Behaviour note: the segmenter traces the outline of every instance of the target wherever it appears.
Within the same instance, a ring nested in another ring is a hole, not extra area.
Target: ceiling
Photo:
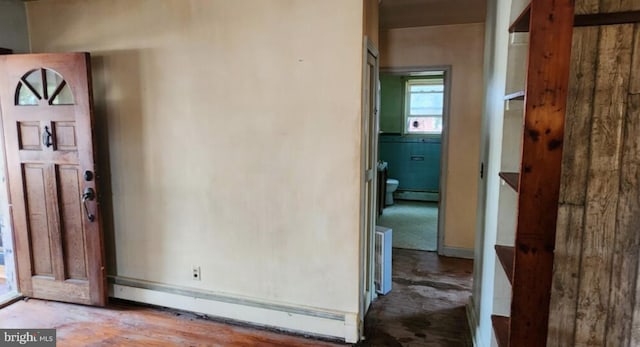
[[[442,25],[484,22],[486,10],[486,0],[381,0],[380,5],[380,29],[387,29],[422,26]]]

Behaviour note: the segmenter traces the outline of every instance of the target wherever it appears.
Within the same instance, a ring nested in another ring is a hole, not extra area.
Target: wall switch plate
[[[196,266],[194,265],[192,269],[192,279],[195,280],[200,281],[201,279],[201,271],[200,266]]]

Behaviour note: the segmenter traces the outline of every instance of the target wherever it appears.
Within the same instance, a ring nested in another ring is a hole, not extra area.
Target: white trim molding
[[[246,298],[242,298],[195,289],[175,286],[135,279],[120,277],[110,277],[109,292],[110,297],[153,305],[193,312],[213,317],[220,318],[301,334],[310,335],[318,337],[343,340],[348,343],[357,343],[359,338],[357,313],[331,311],[265,302]]]
[[[461,248],[455,247],[443,246],[440,253],[439,254],[443,256],[461,258],[470,259],[474,259],[475,254],[473,249]]]
[[[472,341],[474,347],[480,347],[484,346],[477,340],[477,331],[479,326],[478,321],[478,317],[475,310],[475,306],[473,297],[470,297],[469,302],[465,305],[467,316],[467,321]]]

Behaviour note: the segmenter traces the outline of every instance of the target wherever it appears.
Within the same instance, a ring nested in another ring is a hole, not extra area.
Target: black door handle
[[[95,220],[95,215],[89,212],[87,202],[89,201],[93,201],[95,198],[95,192],[93,188],[89,187],[84,190],[84,191],[82,195],[82,200],[84,207],[85,212],[89,221],[92,222]]]
[[[52,140],[52,134],[49,130],[49,128],[50,127],[46,126],[44,127],[44,131],[42,135],[42,140],[44,145],[48,148],[52,146],[53,145]]]

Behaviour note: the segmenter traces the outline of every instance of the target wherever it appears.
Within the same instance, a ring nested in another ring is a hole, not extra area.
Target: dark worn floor
[[[108,308],[97,308],[31,299],[17,302],[0,310],[0,328],[57,328],[59,346],[125,346],[134,345],[159,346],[345,346],[342,344],[303,338],[250,327],[233,325],[202,319],[192,314],[138,306],[120,302],[111,303]],[[374,302],[366,318],[365,328],[366,340],[358,346],[427,346],[462,347],[471,346],[464,306],[470,294],[471,284],[472,261],[440,257],[434,253],[421,251],[393,249],[393,288],[390,293]]]
[[[471,294],[473,262],[469,260],[443,257],[439,257],[437,253],[393,248],[393,289],[388,295],[381,297],[373,303],[365,320],[365,331],[366,339],[361,346],[412,346],[463,347],[472,346],[466,315],[465,307]]]

